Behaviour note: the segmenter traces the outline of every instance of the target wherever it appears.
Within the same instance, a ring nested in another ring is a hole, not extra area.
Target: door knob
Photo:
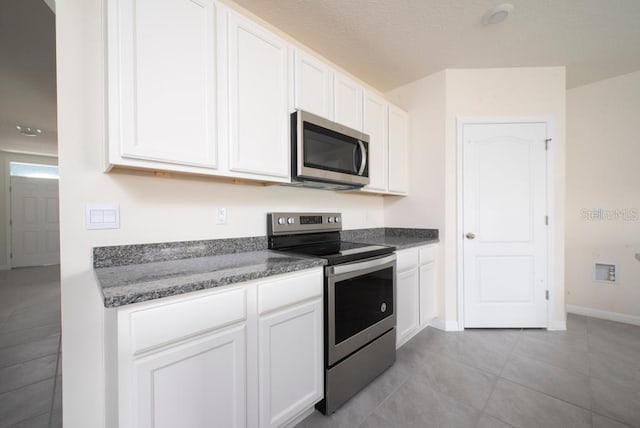
[[[470,232],[465,235],[465,237],[470,240],[471,240],[475,239],[476,235],[474,233],[470,233]]]

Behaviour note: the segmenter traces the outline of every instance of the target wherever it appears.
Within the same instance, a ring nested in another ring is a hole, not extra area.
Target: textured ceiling
[[[56,107],[55,42],[55,15],[43,0],[0,0],[0,148],[30,151],[41,151],[42,145],[52,147],[44,152],[55,153],[57,140]],[[17,133],[16,125],[23,125],[42,129],[43,133],[40,137],[27,137]]]
[[[241,5],[355,75],[383,91],[397,87],[446,68],[518,67],[523,66],[567,66],[567,87],[574,87],[610,77],[640,70],[640,0],[509,0],[515,7],[512,16],[503,23],[492,26],[482,26],[482,17],[488,9],[503,2],[499,0],[235,0]]]

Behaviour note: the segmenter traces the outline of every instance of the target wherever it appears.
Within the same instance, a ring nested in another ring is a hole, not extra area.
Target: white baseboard
[[[591,308],[567,304],[565,310],[569,313],[597,318],[640,326],[640,317],[631,315]]]
[[[565,320],[555,320],[548,326],[547,330],[552,331],[566,331],[567,328]]]
[[[428,324],[432,327],[444,331],[462,331],[457,321],[445,320],[439,318],[435,318]]]
[[[439,330],[446,331],[445,325],[445,321],[439,318],[434,318],[429,324],[430,326]]]

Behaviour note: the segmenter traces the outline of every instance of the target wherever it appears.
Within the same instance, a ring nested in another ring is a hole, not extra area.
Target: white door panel
[[[11,177],[11,237],[12,267],[18,267],[59,264],[58,180],[21,177]]]
[[[334,121],[341,124],[362,132],[362,126],[363,120],[362,116],[363,94],[363,88],[355,81],[341,74],[336,72],[334,76],[334,107],[333,111],[334,115]]]
[[[332,79],[331,71],[330,67],[322,62],[318,59],[299,50],[295,51],[295,107],[323,117],[327,119],[331,119]]]
[[[289,176],[289,129],[288,94],[288,46],[285,41],[263,28],[235,13],[229,13],[229,63],[229,111],[230,169],[234,171],[285,178]]]
[[[110,30],[110,84],[114,89],[110,95],[110,120],[113,124],[110,137],[119,146],[121,157],[215,168],[217,164],[216,57],[216,4],[210,0],[168,0],[160,2],[149,0],[114,0],[109,3],[114,24]]]
[[[503,124],[466,124],[463,128],[463,228],[465,235],[463,247],[464,279],[464,327],[547,327],[547,303],[546,298],[547,276],[546,185],[546,160],[545,141],[548,132],[545,123],[507,123]]]

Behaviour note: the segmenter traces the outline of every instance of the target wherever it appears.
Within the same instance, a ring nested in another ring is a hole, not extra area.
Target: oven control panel
[[[312,233],[317,232],[333,232],[342,230],[342,217],[341,213],[301,213],[281,212],[267,213],[267,236],[289,234]]]

